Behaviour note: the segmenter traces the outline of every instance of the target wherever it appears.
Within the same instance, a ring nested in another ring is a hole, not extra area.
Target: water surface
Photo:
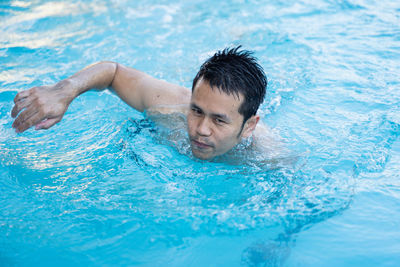
[[[232,1],[228,2],[194,1],[35,1],[1,1],[0,6],[0,209],[0,262],[4,265],[60,265],[230,266],[395,266],[400,260],[400,181],[399,177],[400,161],[400,100],[398,71],[400,67],[400,4],[394,1]],[[221,161],[205,162],[194,159],[185,150],[185,145],[176,147],[158,137],[161,130],[142,114],[133,110],[111,93],[90,92],[80,96],[72,103],[62,122],[46,132],[30,130],[18,135],[13,132],[10,114],[16,92],[35,86],[56,82],[97,61],[111,60],[137,68],[159,78],[188,87],[202,62],[218,49],[239,44],[254,51],[269,78],[267,98],[260,110],[263,122],[281,135],[288,148],[300,156],[299,165],[274,170],[251,164],[227,164]]]

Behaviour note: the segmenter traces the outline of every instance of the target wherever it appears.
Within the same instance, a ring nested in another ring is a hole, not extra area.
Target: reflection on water
[[[0,4],[0,111],[0,237],[0,262],[21,265],[79,264],[100,265],[239,266],[326,265],[346,255],[352,264],[341,262],[336,266],[370,265],[371,255],[383,265],[400,260],[393,250],[397,245],[397,228],[399,189],[398,178],[399,94],[398,3],[393,1],[374,3],[359,1],[247,2],[129,1],[84,1],[54,2],[38,0],[29,2],[4,0]],[[287,150],[282,150],[287,162],[275,154],[251,153],[245,143],[223,157],[207,162],[193,158],[186,135],[184,115],[154,116],[136,113],[111,94],[90,92],[76,99],[71,105],[62,122],[47,131],[31,131],[17,135],[11,128],[12,120],[9,115],[16,92],[37,85],[53,83],[96,61],[112,60],[135,67],[155,76],[190,88],[192,79],[202,61],[217,49],[238,44],[253,50],[268,74],[269,84],[267,99],[260,111],[263,123],[279,135]],[[382,253],[372,250],[367,238],[361,235],[368,228],[368,237],[381,236]],[[373,217],[379,222],[357,219],[376,210]],[[352,254],[352,237],[357,239],[358,258]],[[247,158],[245,162],[232,160],[238,153]],[[382,223],[390,234],[390,239],[380,231]],[[319,236],[328,249],[314,242]],[[361,199],[374,204],[371,208]],[[271,164],[271,158],[282,164]]]

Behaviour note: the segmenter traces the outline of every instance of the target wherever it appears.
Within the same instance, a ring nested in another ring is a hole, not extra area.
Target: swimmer
[[[229,48],[217,52],[202,64],[193,81],[191,90],[150,76],[138,70],[113,62],[100,62],[89,66],[66,79],[55,84],[36,87],[17,93],[11,115],[15,119],[12,125],[18,134],[34,126],[36,130],[47,129],[60,122],[70,103],[79,95],[91,89],[103,89],[108,88],[115,92],[122,100],[135,109],[141,112],[148,111],[164,113],[169,112],[180,112],[186,115],[187,129],[193,155],[201,159],[210,159],[228,152],[243,140],[253,136],[255,140],[257,135],[261,138],[267,136],[265,127],[258,126],[260,118],[257,111],[265,96],[267,84],[267,78],[262,68],[249,51],[243,50],[239,47]]]

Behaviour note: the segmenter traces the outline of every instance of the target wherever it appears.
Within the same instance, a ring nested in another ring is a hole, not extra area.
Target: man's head
[[[267,79],[262,69],[250,52],[245,50],[239,51],[240,47],[229,49],[225,49],[216,53],[203,64],[193,81],[192,91],[191,106],[188,116],[188,129],[192,147],[193,154],[197,157],[204,159],[208,159],[224,153],[232,148],[243,138],[250,136],[259,120],[257,113],[258,107],[263,101],[265,94],[267,83]]]

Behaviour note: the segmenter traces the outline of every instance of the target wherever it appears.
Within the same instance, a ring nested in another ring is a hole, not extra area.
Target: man
[[[193,155],[201,159],[211,159],[227,152],[240,143],[242,139],[250,137],[255,130],[260,118],[257,111],[264,98],[267,84],[267,79],[263,71],[249,51],[240,50],[240,46],[232,49],[225,49],[216,53],[203,64],[193,81],[191,92],[185,88],[156,79],[135,69],[126,67],[114,62],[101,62],[90,66],[80,71],[72,76],[53,85],[37,87],[18,93],[14,100],[15,104],[11,114],[15,120],[13,126],[17,132],[22,132],[33,126],[37,129],[47,129],[61,120],[72,100],[82,93],[94,88],[98,89],[111,88],[122,100],[135,109],[142,112],[146,110],[161,110],[166,106],[176,107],[184,105],[182,112],[186,113],[188,131]]]

